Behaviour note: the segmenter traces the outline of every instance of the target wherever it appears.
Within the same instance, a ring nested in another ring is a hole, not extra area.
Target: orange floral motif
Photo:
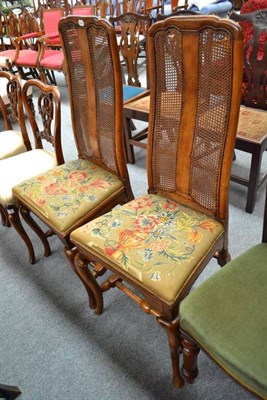
[[[178,205],[177,203],[170,201],[168,201],[164,203],[163,206],[164,209],[173,211],[177,209]]]
[[[216,228],[216,224],[211,220],[204,220],[198,225],[202,228],[209,231],[209,232],[213,233]]]
[[[171,241],[170,240],[162,239],[162,240],[154,242],[151,246],[152,250],[156,252],[161,251],[167,248],[171,245]]]
[[[97,188],[106,189],[112,185],[112,183],[107,181],[103,178],[99,178],[97,179],[91,183],[91,186]]]
[[[44,188],[45,193],[49,195],[58,195],[67,193],[67,191],[58,184],[56,183],[52,183]]]
[[[199,232],[195,230],[192,230],[188,235],[188,239],[191,243],[195,243],[200,241],[202,237],[202,234]]]
[[[129,203],[129,207],[137,210],[140,209],[149,207],[153,204],[151,199],[147,198],[139,198],[135,200],[134,200]]]
[[[68,173],[67,179],[71,180],[72,181],[79,182],[85,179],[88,175],[86,172],[76,171],[74,171],[69,174]]]
[[[137,227],[140,232],[147,233],[151,232],[159,223],[159,221],[153,216],[140,215],[140,216],[136,218],[133,222],[133,224]]]

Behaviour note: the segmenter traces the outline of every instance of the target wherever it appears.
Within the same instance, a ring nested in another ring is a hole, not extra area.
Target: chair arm
[[[39,38],[39,42],[45,42],[46,40],[57,39],[55,38],[60,38],[59,33],[55,32],[56,33],[51,33],[43,35],[40,37]]]
[[[19,43],[21,41],[34,38],[39,38],[39,37],[44,35],[44,31],[40,31],[38,32],[34,32],[26,34],[16,38],[15,41],[17,43]]]

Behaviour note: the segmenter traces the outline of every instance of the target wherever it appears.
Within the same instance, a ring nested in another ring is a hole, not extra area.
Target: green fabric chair
[[[184,357],[183,374],[186,380],[191,383],[198,374],[197,363],[197,356],[200,347],[204,350],[231,376],[248,389],[263,399],[267,399],[267,282],[267,192],[266,194],[262,243],[253,247],[228,264],[221,270],[208,279],[189,295],[180,305],[180,325],[183,338],[182,342]]]

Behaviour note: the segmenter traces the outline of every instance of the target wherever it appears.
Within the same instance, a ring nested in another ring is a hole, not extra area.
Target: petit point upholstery
[[[71,233],[70,238],[74,245],[69,258],[74,269],[86,287],[90,306],[99,315],[103,310],[103,293],[113,287],[119,288],[140,306],[142,310],[155,316],[158,322],[167,332],[172,360],[174,385],[179,388],[183,383],[179,369],[179,303],[188,294],[192,285],[212,257],[216,257],[222,267],[229,259],[227,236],[228,226],[228,194],[230,174],[240,104],[242,68],[242,29],[232,22],[214,16],[190,17],[167,19],[151,26],[147,38],[150,66],[151,89],[149,101],[149,126],[147,147],[148,193],[78,228]],[[112,273],[98,284],[97,278],[103,275],[107,268]],[[221,72],[218,77],[218,63]]]
[[[122,86],[120,65],[115,30],[109,22],[94,17],[70,16],[61,20],[59,26],[66,63],[66,68],[71,107],[73,128],[78,152],[78,159],[63,164],[44,173],[27,180],[13,187],[13,192],[20,205],[24,218],[39,236],[43,243],[45,251],[50,253],[49,243],[45,234],[31,217],[31,213],[37,215],[50,229],[54,233],[58,235],[66,247],[66,253],[73,245],[69,240],[70,232],[92,219],[133,198],[130,186],[124,155],[122,121]]]

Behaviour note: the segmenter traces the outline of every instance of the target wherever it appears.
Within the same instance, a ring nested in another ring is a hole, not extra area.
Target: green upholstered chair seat
[[[180,320],[181,328],[191,336],[227,371],[240,382],[267,399],[267,243],[263,243],[254,247],[234,260],[208,279],[192,292],[180,305]]]
[[[14,198],[12,191],[13,186],[18,184],[26,179],[55,167],[57,164],[56,160],[54,156],[51,152],[45,150],[39,149],[28,151],[6,159],[0,161],[0,204],[6,206],[10,205],[15,204],[16,200]]]
[[[88,223],[72,232],[70,240],[91,252],[104,261],[108,259],[109,264],[113,265],[115,269],[122,269],[124,273],[135,279],[152,293],[158,295],[165,303],[171,303],[175,300],[186,281],[197,268],[207,253],[224,231],[222,224],[200,212],[196,212],[180,204],[157,195],[145,195]]]
[[[0,160],[22,153],[27,151],[26,147],[23,141],[21,133],[18,131],[11,130],[8,130],[0,132]]]
[[[124,188],[122,181],[112,174],[105,170],[86,160],[75,160],[66,163],[54,169],[21,183],[12,189],[14,194],[33,210],[42,215],[58,232],[65,233],[78,221],[88,214],[92,210],[96,211],[98,205],[103,205],[105,200],[109,201],[120,193]]]

